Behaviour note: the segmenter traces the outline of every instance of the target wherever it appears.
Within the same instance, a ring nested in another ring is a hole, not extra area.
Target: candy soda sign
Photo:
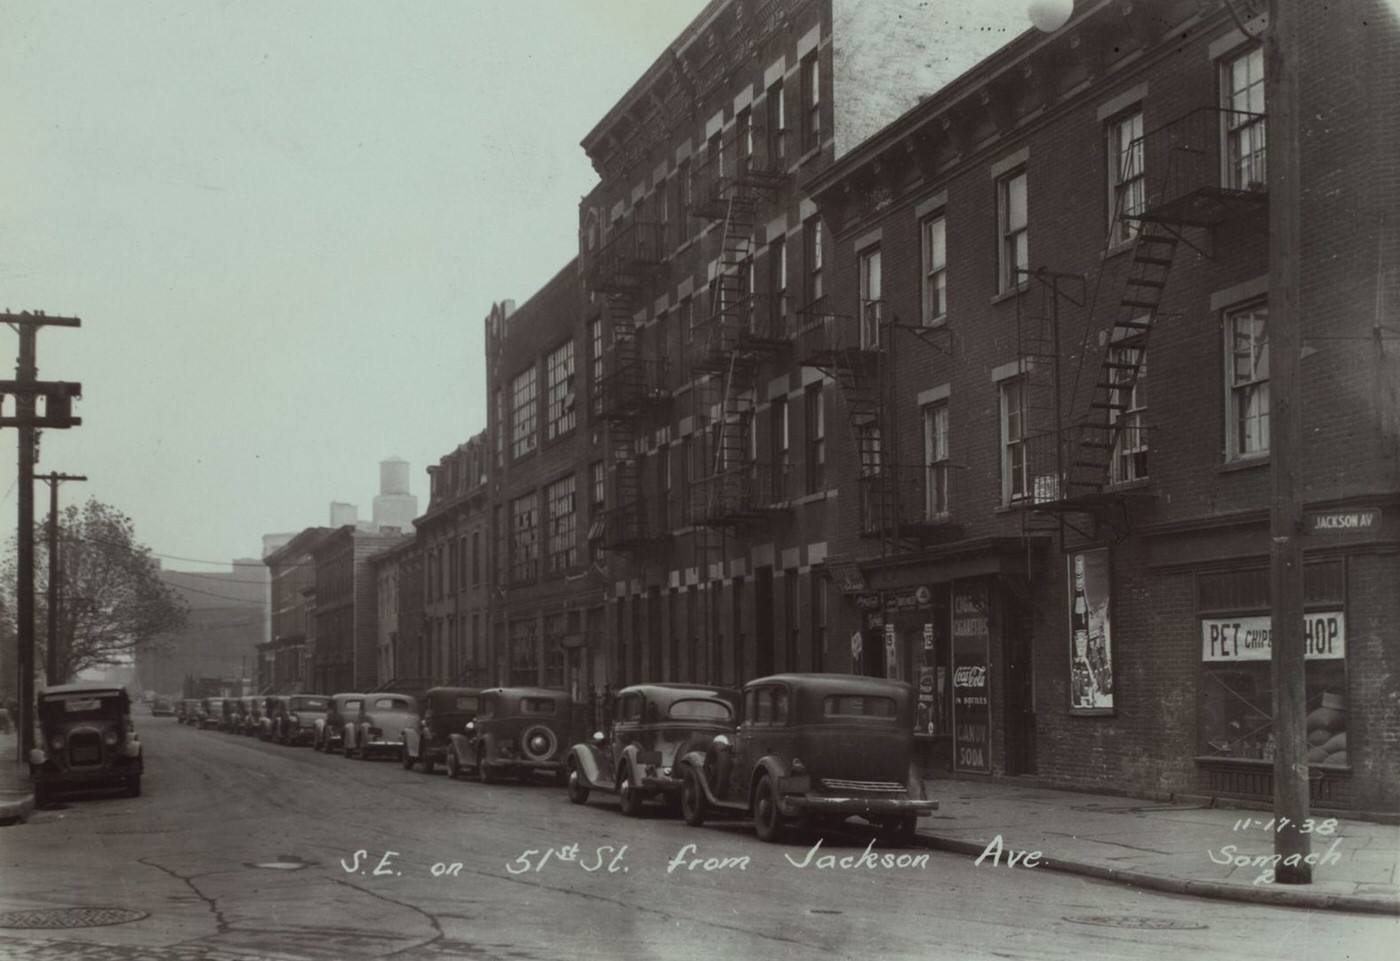
[[[956,587],[953,596],[952,637],[953,677],[954,770],[989,773],[991,769],[989,735],[990,694],[989,675],[989,630],[986,589],[978,584]]]

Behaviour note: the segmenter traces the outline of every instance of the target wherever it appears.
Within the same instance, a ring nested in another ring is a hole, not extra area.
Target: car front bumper
[[[921,817],[928,816],[938,809],[938,801],[888,797],[848,797],[812,794],[799,795],[783,795],[778,805],[784,815],[794,816],[806,813],[822,815],[887,817],[891,816],[912,815]]]

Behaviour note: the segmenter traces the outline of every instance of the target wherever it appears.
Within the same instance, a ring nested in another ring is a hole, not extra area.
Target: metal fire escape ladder
[[[615,405],[608,416],[607,439],[610,466],[613,474],[614,508],[617,512],[618,540],[622,544],[634,543],[645,535],[646,516],[642,508],[643,495],[638,454],[638,417],[641,406],[637,403]],[[644,372],[640,346],[634,319],[635,304],[633,295],[624,289],[607,292],[606,301],[609,324],[612,334],[612,358],[619,391],[625,396],[631,395],[634,378],[639,385]]]

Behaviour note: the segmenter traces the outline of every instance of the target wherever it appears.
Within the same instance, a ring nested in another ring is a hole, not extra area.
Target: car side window
[[[620,697],[617,704],[616,719],[622,722],[634,723],[640,719],[642,711],[642,700],[640,696],[635,694],[628,694]]]

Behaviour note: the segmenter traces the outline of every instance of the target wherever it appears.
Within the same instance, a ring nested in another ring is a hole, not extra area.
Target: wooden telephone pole
[[[47,617],[48,623],[45,673],[48,685],[61,684],[60,670],[61,662],[58,626],[59,618],[61,567],[59,562],[58,511],[58,485],[65,481],[87,481],[86,476],[61,474],[52,471],[47,475],[38,475],[38,479],[50,485],[50,504],[48,528],[48,577],[47,592],[48,608]]]
[[[0,381],[0,396],[15,395],[17,412],[14,417],[0,416],[0,426],[18,428],[18,486],[16,624],[19,683],[19,760],[25,761],[34,745],[34,518],[33,489],[34,467],[37,457],[37,428],[44,427],[66,429],[82,423],[71,415],[72,398],[81,396],[81,384],[58,382],[42,382],[37,380],[36,347],[38,329],[47,326],[78,327],[82,322],[76,317],[49,316],[41,312],[0,313],[0,321],[9,324],[19,334],[20,348],[15,381]],[[46,398],[44,415],[39,416],[37,400],[41,395]]]

